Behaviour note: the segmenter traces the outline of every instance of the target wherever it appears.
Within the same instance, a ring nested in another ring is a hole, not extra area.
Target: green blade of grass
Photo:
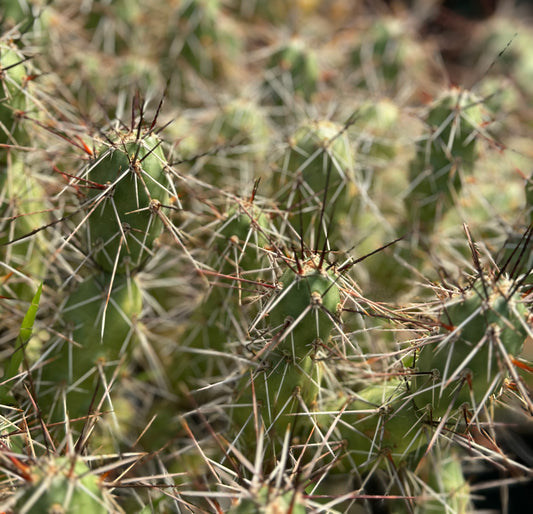
[[[42,289],[42,282],[38,288],[26,313],[22,322],[20,330],[16,340],[15,348],[7,364],[3,378],[3,381],[6,382],[13,378],[17,374],[23,359],[25,347],[31,337],[36,316],[38,311]],[[5,384],[0,387],[0,401],[8,400],[11,397],[9,388]]]

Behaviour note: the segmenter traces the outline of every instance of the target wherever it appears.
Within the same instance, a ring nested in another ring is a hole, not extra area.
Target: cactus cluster
[[[80,512],[379,513],[467,513],[482,509],[490,499],[498,512],[514,512],[523,485],[531,487],[532,465],[529,448],[533,413],[531,268],[533,184],[527,135],[533,118],[521,105],[532,99],[527,79],[527,48],[513,41],[499,15],[474,31],[470,47],[461,52],[464,78],[447,79],[454,69],[445,52],[436,65],[440,39],[432,36],[436,11],[382,3],[378,10],[360,2],[197,0],[69,3],[13,0],[0,9],[0,469],[0,513]],[[532,29],[521,25],[526,42]],[[482,479],[497,471],[498,480]]]

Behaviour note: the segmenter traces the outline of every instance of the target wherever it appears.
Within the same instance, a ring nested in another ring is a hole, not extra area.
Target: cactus
[[[169,66],[174,66],[174,58],[184,61],[198,74],[209,79],[219,79],[228,73],[231,66],[231,61],[239,55],[240,49],[240,43],[232,30],[231,21],[224,16],[219,0],[186,0],[179,5],[173,19],[174,23],[169,27]]]
[[[19,145],[24,145],[29,140],[24,125],[23,115],[28,107],[27,98],[24,90],[27,71],[24,62],[26,59],[20,51],[12,44],[1,43],[0,48],[0,79],[1,83],[0,100],[0,144]],[[2,151],[0,163],[1,162],[4,167],[6,163],[5,157],[6,153]]]
[[[266,101],[276,105],[290,105],[294,100],[293,96],[300,97],[306,101],[310,101],[318,89],[319,77],[319,65],[315,54],[307,48],[303,40],[299,38],[293,38],[274,51],[267,64],[263,88]]]
[[[341,228],[347,220],[334,216],[336,212],[352,212],[356,209],[358,183],[355,170],[355,161],[354,149],[344,127],[334,122],[322,120],[318,121],[309,120],[302,123],[289,139],[289,145],[280,162],[279,190],[281,194],[280,201],[284,203],[289,211],[291,222],[305,242],[312,247],[325,244],[323,240],[319,242],[317,234],[327,233],[332,245],[341,238]]]
[[[282,443],[289,429],[292,437],[305,442],[313,425],[310,412],[315,411],[322,380],[322,365],[318,357],[322,345],[327,345],[332,331],[339,322],[340,294],[333,271],[322,270],[320,260],[311,259],[298,264],[296,271],[289,267],[280,278],[281,291],[273,295],[261,316],[267,314],[272,337],[252,360],[249,367],[245,367],[232,399],[233,406],[231,416],[232,425],[236,427],[237,439],[241,445],[255,447],[258,435],[257,431],[262,425],[270,443],[265,449],[265,465],[273,465],[272,459],[281,459]],[[250,406],[257,406],[258,412],[257,418],[255,408]]]
[[[100,477],[92,473],[87,464],[77,457],[53,457],[41,459],[36,463],[29,466],[27,471],[28,481],[23,487],[15,506],[18,512],[26,514],[43,514],[53,512],[76,513],[76,512],[97,513],[108,512],[112,505],[108,494],[102,486]]]
[[[169,195],[166,188],[165,161],[158,139],[152,135],[139,139],[137,134],[130,134],[122,135],[112,147],[104,146],[98,153],[95,161],[89,167],[86,178],[91,185],[88,192],[88,198],[91,202],[88,227],[93,247],[93,257],[103,270],[111,272],[115,269],[121,273],[139,268],[150,255],[156,238],[160,235],[163,224],[158,213],[161,206],[167,204]]]
[[[40,395],[42,407],[55,405],[55,409],[48,407],[52,419],[64,419],[65,414],[62,410],[62,398],[65,394],[68,415],[77,418],[88,414],[94,392],[94,387],[104,369],[111,364],[112,371],[123,355],[131,354],[135,337],[135,324],[142,311],[142,303],[141,292],[135,280],[118,274],[113,280],[110,274],[103,273],[88,278],[79,284],[70,294],[62,309],[63,332],[65,337],[58,340],[47,349],[41,358],[51,358],[54,366],[45,366],[41,376],[42,385]]]
[[[472,173],[477,154],[476,139],[483,131],[484,109],[479,99],[470,92],[452,88],[435,101],[427,116],[426,121],[431,131],[426,140],[421,143],[415,157],[410,165],[409,176],[411,182],[408,193],[404,199],[410,225],[415,227],[423,234],[431,232],[461,189],[463,180]]]
[[[182,0],[169,3],[89,1],[80,6],[38,1],[6,3],[0,38],[0,332],[1,473],[0,512],[325,512],[467,513],[479,509],[492,484],[478,469],[496,469],[498,492],[510,505],[532,471],[526,446],[533,404],[531,382],[531,168],[527,137],[532,119],[527,105],[527,50],[517,42],[472,49],[485,67],[470,90],[444,86],[435,64],[440,38],[417,37],[414,29],[434,27],[429,10],[392,9],[386,17],[365,2]],[[455,74],[473,51],[459,48],[445,79],[466,83]],[[515,86],[506,94],[494,95],[503,83]],[[478,33],[494,30],[490,21]]]
[[[442,336],[437,345],[427,344],[421,347],[416,366],[425,372],[419,377],[415,401],[420,409],[430,404],[431,414],[435,420],[455,412],[464,404],[469,404],[471,409],[477,412],[491,394],[496,394],[506,377],[510,374],[510,357],[521,354],[527,334],[527,309],[513,281],[504,276],[497,278],[481,276],[471,287],[445,305],[439,320]]]

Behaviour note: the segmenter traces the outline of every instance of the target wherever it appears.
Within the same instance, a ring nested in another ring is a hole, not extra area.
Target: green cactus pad
[[[111,272],[117,262],[117,271],[121,273],[138,268],[149,256],[155,240],[160,235],[163,225],[157,213],[159,208],[168,203],[168,193],[166,188],[165,161],[159,140],[154,136],[149,136],[137,141],[133,134],[129,134],[110,148],[106,146],[99,151],[95,162],[90,167],[86,178],[102,188],[91,187],[88,197],[94,201],[90,205],[93,210],[88,221],[93,247],[93,257],[103,270]]]

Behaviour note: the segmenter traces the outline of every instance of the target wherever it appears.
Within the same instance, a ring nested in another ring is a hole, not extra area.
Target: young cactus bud
[[[421,347],[417,361],[417,367],[420,374],[416,379],[417,389],[414,400],[418,408],[430,407],[433,420],[454,413],[464,404],[469,404],[474,411],[492,394],[496,393],[509,373],[510,357],[521,353],[527,334],[527,307],[512,281],[502,275],[497,282],[487,277],[479,279],[467,290],[455,296],[450,303],[445,305],[440,317],[441,335],[438,345],[425,344]]]
[[[354,148],[343,126],[327,120],[316,121],[308,120],[301,124],[289,141],[289,147],[280,164],[281,172],[282,201],[287,203],[293,217],[293,223],[304,238],[309,236],[309,231],[324,230],[334,227],[329,222],[334,212],[347,213],[353,208],[353,201],[357,191],[354,167]],[[328,233],[330,239],[335,235]],[[321,221],[323,226],[317,227]],[[321,220],[322,212],[325,216]]]
[[[28,475],[29,479],[22,489],[22,493],[16,503],[16,512],[20,514],[48,514],[52,513],[73,514],[99,514],[113,510],[110,496],[102,486],[100,477],[91,472],[90,468],[83,461],[76,457],[66,457],[53,456],[41,458],[29,467]]]
[[[302,97],[306,102],[310,102],[318,88],[319,76],[319,67],[316,55],[311,51],[303,40],[298,38],[294,38],[282,45],[272,54],[267,65],[266,76],[263,88],[267,102],[277,105],[287,105],[294,101],[293,96]]]
[[[472,173],[477,155],[476,138],[483,129],[484,111],[480,98],[468,91],[452,88],[436,100],[429,112],[426,121],[431,131],[426,140],[422,141],[410,166],[409,175],[410,185],[408,195],[404,198],[410,224],[418,228],[424,233],[431,232],[447,209],[454,203],[455,196],[461,190],[463,177]]]
[[[159,139],[152,135],[137,139],[136,134],[125,134],[112,148],[106,146],[99,151],[95,162],[91,164],[86,178],[92,183],[102,187],[94,187],[89,190],[92,211],[87,221],[93,246],[93,257],[103,270],[110,272],[114,269],[120,274],[139,268],[149,256],[155,240],[161,233],[162,223],[158,215],[159,208],[168,203],[168,193],[166,188],[165,161]]]

